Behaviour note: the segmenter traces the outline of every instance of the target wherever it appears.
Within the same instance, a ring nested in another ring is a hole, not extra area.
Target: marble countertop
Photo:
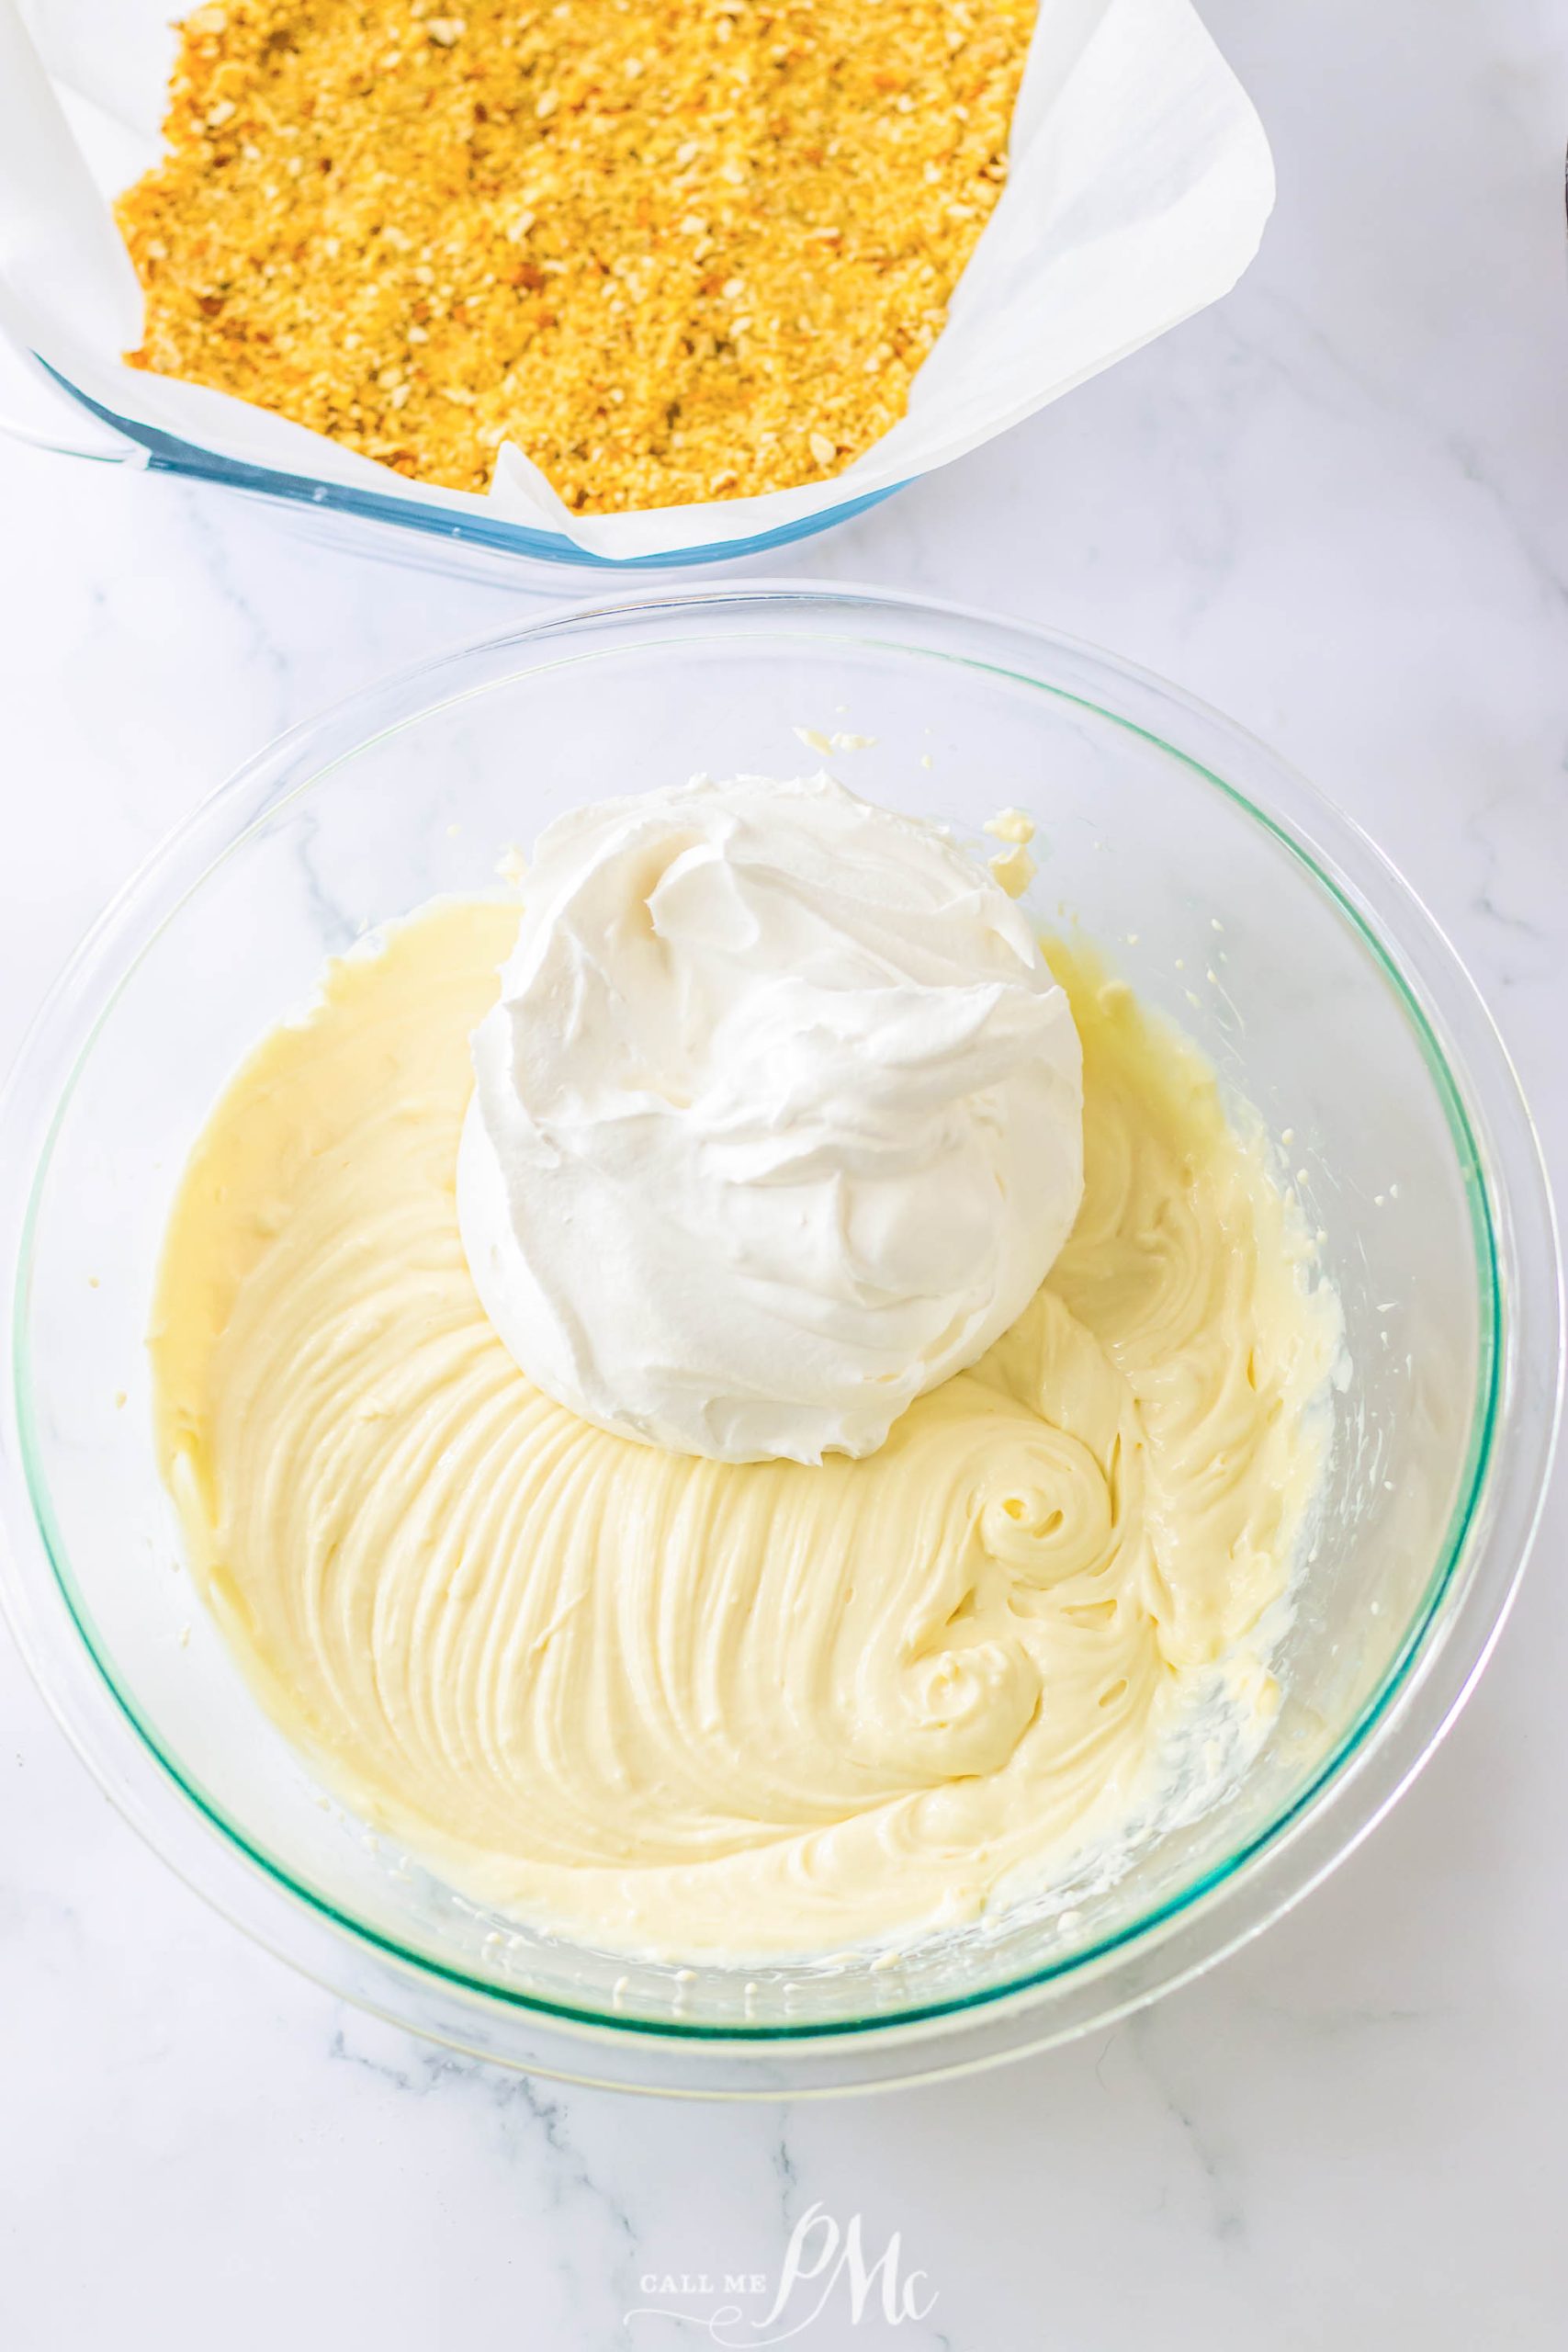
[[[0,2344],[8,2352],[200,2352],[476,2344],[580,2352],[704,2340],[664,2323],[622,2324],[652,2278],[778,2272],[793,2227],[815,2202],[881,2246],[895,2230],[931,2310],[897,2326],[835,2304],[798,2338],[827,2352],[887,2340],[914,2352],[1318,2352],[1323,2345],[1548,2352],[1568,2311],[1564,1815],[1568,1603],[1561,1485],[1517,1609],[1478,1696],[1416,1788],[1363,1849],[1295,1914],[1201,1982],[1092,2041],[970,2080],[822,2107],[693,2108],[553,2087],[452,2058],[345,2008],[242,1939],[145,1851],[86,1777],[0,1635]],[[928,485],[798,553],[798,571],[918,587],[1035,616],[1114,647],[1222,706],[1290,754],[1393,855],[1458,944],[1505,1028],[1557,1171],[1568,1167],[1568,285],[1562,201],[1568,31],[1557,0],[1212,0],[1207,15],[1258,100],[1277,148],[1280,204],[1259,262],[1234,299]],[[330,697],[431,648],[502,628],[519,594],[321,552],[231,495],[0,447],[0,683],[8,853],[0,864],[0,1061],[77,935],[132,865],[243,755]]]

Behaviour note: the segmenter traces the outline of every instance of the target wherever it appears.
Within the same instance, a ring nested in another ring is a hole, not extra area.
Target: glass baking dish
[[[1002,434],[1224,295],[1252,260],[1274,197],[1272,158],[1257,114],[1188,0],[1089,0],[1043,11],[1034,30],[1008,141],[1007,189],[987,221],[905,413],[838,475],[739,500],[573,516],[517,442],[502,440],[485,496],[412,481],[272,409],[177,377],[126,368],[122,355],[141,338],[142,295],[111,210],[112,192],[131,187],[156,159],[175,47],[167,0],[0,0],[0,356],[9,347],[46,403],[45,419],[13,427],[35,445],[214,481],[263,499],[317,534],[441,569],[495,571],[540,585],[584,571],[704,571],[750,563],[848,519]]]
[[[562,536],[479,515],[470,517],[394,495],[370,492],[239,462],[113,413],[30,352],[24,356],[48,393],[75,409],[54,425],[18,414],[11,401],[0,407],[0,433],[53,453],[203,480],[277,503],[310,519],[317,536],[362,553],[378,552],[429,569],[490,575],[499,560],[534,567],[540,588],[550,587],[560,565],[619,575],[740,564],[836,526],[891,497],[903,483],[855,498],[785,527],[654,556],[612,559],[587,550]]]

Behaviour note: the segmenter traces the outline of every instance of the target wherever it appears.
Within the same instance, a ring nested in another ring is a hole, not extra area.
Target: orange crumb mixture
[[[197,9],[183,25],[164,161],[120,200],[118,216],[146,293],[144,336],[132,363],[244,397],[422,481],[481,492],[503,440],[522,447],[576,511],[608,512],[766,492],[836,473],[896,423],[1005,177],[1008,132],[1035,13],[1035,0],[571,0],[551,6],[452,0],[227,0]]]

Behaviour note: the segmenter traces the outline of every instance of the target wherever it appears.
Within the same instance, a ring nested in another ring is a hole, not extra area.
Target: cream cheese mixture
[[[1221,1686],[1254,1717],[1269,1708],[1269,1650],[1319,1463],[1335,1322],[1261,1147],[1228,1125],[1212,1070],[1080,948],[1048,949],[1083,1043],[1084,1193],[1075,1227],[1042,1288],[977,1363],[919,1396],[866,1457],[732,1464],[627,1441],[577,1417],[529,1383],[480,1306],[458,1231],[456,1167],[472,1083],[468,1037],[495,1004],[519,910],[490,901],[438,903],[332,967],[310,1017],[275,1031],[235,1075],[195,1150],[172,1217],[152,1333],[161,1456],[203,1586],[268,1709],[351,1804],[483,1898],[592,1942],[694,1958],[823,1952],[970,1920],[1046,1878],[1145,1804],[1179,1734]]]

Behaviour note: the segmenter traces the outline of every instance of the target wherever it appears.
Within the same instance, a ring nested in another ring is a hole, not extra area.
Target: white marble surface
[[[1395,1816],[1304,1908],[1207,1980],[1093,2043],[958,2085],[795,2110],[671,2107],[532,2084],[452,2060],[344,2009],[243,1941],[145,1853],[90,1783],[0,1638],[0,2344],[6,2352],[190,2352],[482,2344],[580,2352],[691,2339],[621,2324],[643,2273],[777,2271],[793,2221],[816,2199],[879,2243],[896,2227],[936,2304],[897,2330],[835,2305],[800,2340],[829,2352],[875,2341],[964,2352],[1241,2352],[1416,2345],[1444,2352],[1548,2352],[1568,2314],[1564,1845],[1568,1611],[1561,1493],[1500,1654],[1463,1722]],[[1275,137],[1281,203],[1260,263],[1234,300],[934,483],[802,554],[799,570],[926,587],[1052,620],[1149,662],[1270,736],[1371,827],[1455,936],[1503,1021],[1558,1170],[1568,1165],[1568,1080],[1560,1048],[1568,957],[1568,297],[1561,187],[1568,108],[1568,28],[1558,0],[1213,0],[1210,13]],[[411,654],[504,625],[516,597],[304,548],[266,515],[221,495],[0,448],[0,704],[7,834],[0,872],[0,1058],[82,926],[168,825],[262,738]]]

